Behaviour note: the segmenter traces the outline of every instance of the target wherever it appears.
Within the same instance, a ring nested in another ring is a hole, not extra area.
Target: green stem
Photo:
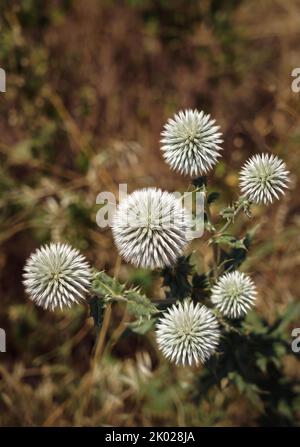
[[[242,204],[241,202],[234,212],[232,218],[227,221],[222,228],[219,231],[218,230],[216,235],[218,235],[223,234],[226,230],[233,222],[234,217],[236,217],[236,216],[244,206],[243,202]]]

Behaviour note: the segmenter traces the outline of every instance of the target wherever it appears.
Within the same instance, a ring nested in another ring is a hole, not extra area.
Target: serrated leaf
[[[98,272],[92,282],[92,289],[97,295],[101,295],[105,298],[112,298],[120,296],[123,294],[125,287],[123,284],[119,283],[116,279],[112,278],[104,272]]]
[[[236,242],[236,238],[234,236],[227,234],[221,234],[220,236],[216,237],[215,237],[210,241],[208,242],[213,242],[219,244],[224,244],[232,246]]]
[[[145,319],[138,320],[133,322],[128,325],[131,330],[136,333],[142,335],[146,334],[148,332],[154,328],[155,323],[155,319],[151,318],[152,319],[143,320]]]
[[[130,290],[125,292],[124,296],[127,300],[127,309],[129,313],[137,318],[149,318],[158,311],[155,306],[146,296],[142,294],[137,290]]]
[[[237,239],[233,236],[228,234],[223,234],[219,236],[212,239],[212,240],[214,243],[227,245],[236,248],[241,248],[246,250],[246,247],[244,243],[244,239],[240,239],[242,240]]]

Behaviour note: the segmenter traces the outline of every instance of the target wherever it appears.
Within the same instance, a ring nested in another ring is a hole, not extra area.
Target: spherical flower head
[[[215,125],[215,120],[211,119],[210,115],[206,114],[202,111],[192,110],[181,111],[177,114],[165,124],[161,139],[163,156],[172,169],[186,175],[193,177],[201,176],[207,174],[214,166],[220,156],[220,144],[224,141],[221,139],[222,133],[218,131],[220,127]]]
[[[166,357],[177,364],[188,365],[203,363],[210,358],[215,351],[219,343],[220,333],[218,322],[212,311],[199,303],[195,304],[191,301],[187,299],[169,308],[160,319],[157,325],[156,335],[159,348]]]
[[[211,301],[222,314],[227,317],[233,319],[237,319],[246,315],[248,311],[252,308],[255,302],[257,292],[254,284],[250,277],[240,272],[236,271],[234,272],[226,273],[221,276],[214,287],[212,289]]]
[[[66,244],[58,243],[52,243],[36,250],[28,259],[24,268],[24,284],[26,292],[34,303],[46,309],[53,310],[58,307],[60,308],[69,307],[73,304],[82,301],[90,286],[91,270],[83,255],[77,250]]]
[[[248,200],[258,204],[267,204],[272,203],[274,199],[279,199],[279,196],[285,193],[285,189],[289,181],[289,173],[286,169],[286,164],[276,156],[267,154],[257,154],[250,158],[243,167],[240,174],[240,187],[242,192]]]
[[[118,249],[121,255],[126,261],[131,263],[138,267],[153,269],[171,265],[176,262],[177,258],[182,255],[184,250],[190,239],[190,217],[188,213],[182,205],[181,201],[173,194],[154,188],[146,188],[132,193],[119,204],[112,223],[112,229],[115,242]]]

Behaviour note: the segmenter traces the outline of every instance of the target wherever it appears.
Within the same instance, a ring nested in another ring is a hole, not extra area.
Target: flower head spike
[[[189,241],[190,220],[187,212],[179,200],[174,195],[155,188],[150,188],[135,191],[131,194],[119,204],[113,220],[112,229],[115,242],[120,253],[126,261],[131,263],[139,267],[154,269],[170,265],[176,262],[177,258],[183,254],[183,251]]]
[[[228,273],[222,275],[212,289],[211,301],[224,316],[234,319],[243,317],[253,306],[256,298],[256,287],[251,279],[243,273],[237,271]]]
[[[284,194],[284,189],[286,188],[289,181],[289,173],[286,169],[285,163],[276,156],[267,154],[260,155],[255,155],[248,160],[243,167],[240,174],[240,187],[243,194],[251,201],[259,204],[263,203],[265,204],[272,203],[274,199],[279,199],[280,195]]]
[[[203,363],[214,353],[219,343],[220,333],[218,322],[212,311],[198,303],[196,305],[191,301],[187,299],[169,308],[160,319],[157,326],[156,334],[158,345],[165,357],[177,364],[188,365]]]
[[[222,134],[219,130],[219,126],[215,126],[215,120],[211,119],[210,115],[206,114],[202,111],[193,110],[189,110],[181,111],[177,114],[165,124],[161,139],[163,156],[172,169],[177,171],[182,174],[194,177],[204,175],[213,168],[220,156],[220,144],[224,141],[221,139]]]
[[[90,268],[83,255],[77,250],[66,244],[56,243],[52,243],[38,249],[30,256],[25,265],[23,273],[25,290],[34,303],[46,309],[54,310],[56,308],[71,307],[72,304],[77,303],[84,299],[90,285],[90,281],[91,273]]]

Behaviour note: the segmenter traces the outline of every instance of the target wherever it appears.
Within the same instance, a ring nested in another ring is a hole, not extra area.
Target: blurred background
[[[0,94],[0,327],[6,330],[7,353],[0,353],[0,425],[77,425],[152,426],[258,425],[265,408],[240,388],[224,382],[221,389],[214,389],[202,400],[195,391],[202,369],[180,369],[163,360],[157,350],[153,334],[141,336],[123,328],[124,309],[115,307],[106,323],[98,358],[93,358],[95,332],[87,307],[77,306],[69,311],[51,313],[38,309],[25,297],[22,282],[22,268],[29,254],[42,243],[63,240],[79,248],[96,267],[133,285],[140,285],[149,297],[161,295],[161,284],[157,274],[133,268],[120,262],[109,230],[100,230],[96,224],[96,195],[102,191],[118,192],[119,183],[127,183],[129,192],[141,187],[156,186],[171,191],[185,191],[190,180],[172,173],[163,161],[159,148],[160,132],[167,119],[182,108],[198,108],[210,113],[221,125],[224,136],[223,158],[208,181],[223,197],[214,205],[213,214],[217,220],[219,208],[238,198],[238,172],[242,163],[256,152],[270,152],[285,159],[292,176],[291,188],[281,201],[268,208],[255,207],[252,225],[261,224],[244,269],[251,274],[259,290],[257,313],[270,322],[290,303],[299,300],[300,278],[300,201],[298,192],[300,167],[300,96],[291,89],[293,67],[299,67],[300,5],[298,1],[210,0],[60,0],[0,0],[0,67],[5,69],[7,77],[6,92]],[[198,250],[193,259],[200,273],[208,267],[211,255],[205,236],[193,244]],[[298,361],[288,355],[282,360],[286,378],[296,383],[300,377]],[[299,411],[289,416],[290,425],[297,425],[300,419]],[[248,223],[243,219],[234,226],[239,235]],[[280,409],[286,416],[290,411],[288,397]]]

